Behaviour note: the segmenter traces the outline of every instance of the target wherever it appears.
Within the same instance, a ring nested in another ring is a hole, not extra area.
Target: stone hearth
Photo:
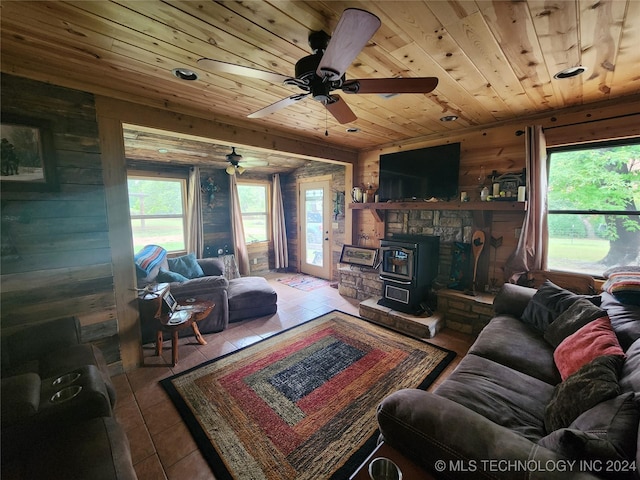
[[[422,316],[416,316],[394,310],[388,307],[382,306],[377,303],[380,297],[372,297],[361,302],[359,306],[359,315],[364,318],[375,323],[379,324],[409,335],[420,338],[433,338],[444,326],[444,317],[436,311],[430,316],[426,314]]]

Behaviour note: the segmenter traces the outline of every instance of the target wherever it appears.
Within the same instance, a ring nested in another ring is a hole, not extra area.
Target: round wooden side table
[[[157,330],[156,335],[156,355],[162,355],[163,337],[163,332],[171,333],[172,342],[172,366],[176,365],[178,361],[178,332],[189,327],[193,328],[194,335],[199,344],[206,345],[207,343],[202,336],[197,325],[197,322],[207,317],[215,306],[214,302],[202,300],[186,301],[179,301],[179,311],[184,311],[188,313],[185,321],[177,324],[173,324],[169,323],[171,317],[167,314],[162,314],[156,318],[159,320],[156,326]]]

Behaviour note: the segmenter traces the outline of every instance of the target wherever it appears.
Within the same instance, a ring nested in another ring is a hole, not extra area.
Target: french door
[[[331,279],[331,203],[331,185],[330,180],[314,180],[300,182],[298,209],[299,214],[298,223],[300,227],[300,271],[317,277]]]

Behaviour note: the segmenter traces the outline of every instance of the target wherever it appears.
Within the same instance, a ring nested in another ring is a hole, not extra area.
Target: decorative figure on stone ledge
[[[220,189],[215,183],[214,179],[210,176],[205,183],[207,184],[202,186],[202,191],[208,195],[208,201],[207,203],[208,207],[213,209],[215,205],[214,203],[215,199],[215,193]]]

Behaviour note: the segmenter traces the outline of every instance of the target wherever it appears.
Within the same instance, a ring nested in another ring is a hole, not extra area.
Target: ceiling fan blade
[[[209,70],[221,73],[226,73],[264,80],[278,84],[290,79],[290,77],[284,75],[243,66],[206,58],[202,58],[198,60],[198,64]]]
[[[246,167],[259,167],[268,166],[269,162],[265,160],[251,159],[247,159],[242,161],[242,165]]]
[[[378,17],[364,10],[349,8],[344,11],[338,23],[331,39],[316,70],[317,75],[323,78],[327,77],[331,80],[338,80],[344,73],[380,26],[381,22]]]
[[[280,100],[249,115],[248,114],[248,118],[261,118],[273,113],[281,109],[291,105],[305,98],[305,97],[310,94],[306,93],[303,94],[298,94],[287,97]]]
[[[327,109],[341,125],[342,124],[348,123],[356,120],[357,118],[355,114],[347,104],[347,103],[342,100],[340,96],[336,95],[330,95],[330,101],[325,105]]]
[[[369,79],[357,79],[346,81],[341,88],[345,93],[370,94],[390,94],[413,93],[428,93],[434,90],[438,84],[438,78],[434,77],[422,77],[420,78],[391,78]]]

